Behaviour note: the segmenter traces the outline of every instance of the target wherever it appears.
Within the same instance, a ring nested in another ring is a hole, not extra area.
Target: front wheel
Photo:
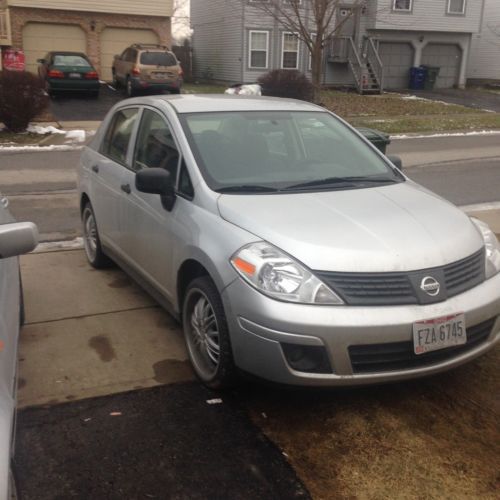
[[[236,380],[236,369],[234,364],[228,328],[221,298],[214,283],[207,275],[196,279],[191,282],[187,289],[183,303],[183,330],[190,359],[195,372],[199,379],[208,387],[214,389],[222,389],[233,386]]]
[[[87,259],[94,268],[99,269],[109,267],[111,263],[110,259],[106,256],[102,250],[95,217],[91,204],[87,202],[82,213],[83,232],[84,248]]]

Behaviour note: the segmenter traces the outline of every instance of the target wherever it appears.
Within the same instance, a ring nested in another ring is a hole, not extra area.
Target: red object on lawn
[[[15,49],[9,48],[3,50],[2,64],[3,70],[20,71],[25,71],[25,55],[23,51]]]

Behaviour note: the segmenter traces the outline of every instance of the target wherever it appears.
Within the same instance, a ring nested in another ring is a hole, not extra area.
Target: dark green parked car
[[[85,92],[94,97],[98,97],[100,86],[99,76],[96,70],[85,54],[74,52],[49,52],[44,58],[38,60],[39,66],[38,72],[40,77],[45,83],[46,92],[50,95],[60,91],[69,92]]]

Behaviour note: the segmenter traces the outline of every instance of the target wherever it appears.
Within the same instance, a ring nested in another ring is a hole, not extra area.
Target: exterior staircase
[[[383,89],[383,75],[384,71],[383,64],[373,41],[369,36],[364,41],[362,54],[361,55],[352,37],[342,36],[331,39],[328,55],[328,62],[343,63],[347,64],[353,77],[356,89],[361,94],[380,94]]]

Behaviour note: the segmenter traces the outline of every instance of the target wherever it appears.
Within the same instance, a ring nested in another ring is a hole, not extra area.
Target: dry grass
[[[15,133],[0,129],[0,146],[13,145],[22,145],[37,144],[46,137],[42,135],[38,134],[24,133]]]
[[[324,91],[321,96],[322,102],[326,107],[340,116],[346,118],[354,117],[387,116],[443,115],[448,115],[478,113],[476,110],[457,105],[443,103],[429,100],[409,98],[399,94],[386,94],[370,96],[366,95],[362,96],[353,92]]]
[[[468,499],[472,498],[497,499],[500,485],[500,435],[498,423],[500,408],[498,397],[500,386],[498,367],[500,352],[499,348],[485,357],[460,369],[427,380],[367,389],[327,391],[288,391],[259,387],[245,395],[254,420],[283,451],[315,499]]]

